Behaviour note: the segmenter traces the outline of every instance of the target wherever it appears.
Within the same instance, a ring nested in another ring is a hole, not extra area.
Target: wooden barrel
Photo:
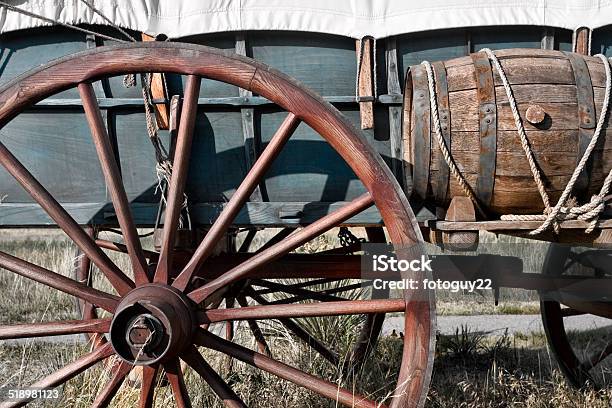
[[[519,214],[540,213],[544,208],[519,138],[506,93],[499,76],[483,51],[464,57],[433,63],[438,107],[443,136],[455,162],[484,209],[492,215],[511,213]],[[533,152],[553,205],[559,197],[593,135],[604,98],[605,74],[603,63],[599,58],[559,51],[527,49],[509,49],[496,52],[509,81]],[[453,196],[464,194],[441,154],[434,131],[430,108],[427,74],[424,66],[416,65],[409,68],[406,75],[403,114],[403,146],[411,187],[411,196],[431,208],[447,206]],[[598,192],[612,164],[612,132],[609,128],[610,114],[597,147],[575,186],[574,194],[580,202]]]

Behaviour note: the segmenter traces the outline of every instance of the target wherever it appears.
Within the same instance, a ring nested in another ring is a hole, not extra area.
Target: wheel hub
[[[154,283],[141,286],[128,293],[119,305],[116,311],[110,327],[110,341],[117,354],[124,360],[131,364],[148,365],[174,357],[187,345],[197,324],[194,313],[195,305],[183,293],[168,285]]]

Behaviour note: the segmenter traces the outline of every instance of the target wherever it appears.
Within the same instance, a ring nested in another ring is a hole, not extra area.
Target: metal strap
[[[426,72],[423,66],[418,65],[409,68],[412,75],[413,89],[413,108],[414,122],[412,134],[412,138],[414,145],[413,189],[413,193],[419,200],[426,200],[429,183],[431,152],[431,126],[430,99]]]
[[[583,56],[575,53],[564,52],[570,62],[574,75],[576,85],[579,121],[577,152],[576,164],[579,163],[587,148],[592,138],[596,123],[593,88],[589,71]],[[584,167],[575,183],[574,191],[576,196],[579,200],[583,200],[587,198],[588,188],[590,180],[590,176],[593,165],[592,155]]]
[[[492,199],[495,179],[497,139],[497,114],[494,83],[491,66],[488,56],[485,52],[478,52],[471,55],[475,71],[477,90],[477,96],[479,103],[479,122],[480,144],[479,171],[475,191],[478,198],[485,207],[490,205]]]
[[[451,150],[451,129],[449,98],[446,70],[443,62],[434,62],[432,65],[434,72],[436,87],[437,98],[440,123],[445,144],[450,152]],[[438,179],[436,191],[433,192],[437,203],[446,203],[449,181],[450,169],[441,152],[438,161]]]

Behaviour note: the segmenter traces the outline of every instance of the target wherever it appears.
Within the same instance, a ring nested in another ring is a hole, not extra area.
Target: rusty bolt
[[[161,337],[162,326],[158,319],[153,316],[145,313],[144,315],[138,316],[129,326],[126,336],[128,342],[132,347],[143,348],[155,347]]]
[[[151,334],[153,328],[147,318],[141,315],[131,326],[129,330],[129,339],[133,345],[143,345],[149,338]]]
[[[534,104],[530,104],[526,111],[525,115],[528,122],[534,125],[540,124],[545,121],[546,113],[542,107],[538,105]]]

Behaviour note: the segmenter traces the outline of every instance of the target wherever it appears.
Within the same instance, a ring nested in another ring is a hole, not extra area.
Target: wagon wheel
[[[330,105],[283,74],[255,61],[206,47],[187,44],[151,43],[97,48],[54,61],[15,80],[0,89],[0,127],[42,99],[72,87],[78,88],[129,257],[134,280],[112,262],[101,248],[1,142],[0,162],[105,276],[117,294],[100,291],[19,258],[0,252],[0,267],[79,298],[113,314],[113,319],[92,319],[0,326],[0,339],[49,336],[90,332],[107,334],[109,342],[95,346],[91,352],[35,383],[34,387],[55,387],[66,382],[103,360],[116,356],[120,363],[111,366],[112,378],[96,398],[93,406],[107,406],[134,365],[144,366],[139,406],[151,406],[157,372],[164,371],[179,407],[191,406],[179,363],[182,359],[193,368],[228,406],[244,406],[243,402],[204,359],[197,347],[217,351],[345,405],[374,407],[376,403],[335,384],[223,339],[199,327],[217,321],[373,313],[400,311],[405,313],[405,333],[401,364],[390,406],[423,406],[431,374],[433,350],[433,294],[427,291],[404,293],[404,299],[344,302],[323,302],[312,305],[261,306],[206,310],[220,292],[241,279],[264,276],[267,267],[294,249],[374,205],[381,215],[392,243],[397,246],[419,243],[422,237],[406,199],[383,160],[365,143],[356,129]],[[151,71],[184,74],[187,78],[164,223],[164,235],[154,273],[149,273],[148,262],[140,242],[117,165],[91,83],[101,77]],[[368,191],[327,215],[298,230],[279,243],[213,276],[202,286],[192,290],[193,278],[208,267],[212,250],[271,163],[301,121],[321,135],[353,170]],[[174,242],[187,172],[201,77],[229,83],[263,96],[288,112],[287,117],[220,214],[186,265],[179,271],[173,270]],[[22,406],[30,400],[8,401],[5,406]]]
[[[549,295],[541,300],[540,305],[543,324],[549,346],[555,357],[563,374],[571,385],[579,388],[584,386],[588,383],[595,386],[602,386],[601,374],[608,375],[612,371],[609,357],[612,352],[612,333],[608,328],[607,333],[601,333],[594,337],[593,341],[589,341],[587,350],[582,350],[568,334],[565,326],[565,319],[590,314],[611,318],[612,314],[612,304],[609,299],[603,299],[596,301],[592,299],[582,299],[571,295],[561,296]],[[586,271],[591,276],[602,278],[612,277],[611,261],[612,252],[601,250],[587,250],[579,253],[574,247],[551,244],[545,258],[543,270],[543,274],[551,276],[578,274],[584,275]]]
[[[352,279],[321,278],[317,279],[286,279],[280,282],[263,279],[242,282],[237,293],[225,301],[234,304],[236,298],[240,299],[239,306],[247,306],[246,298],[251,298],[259,305],[280,305],[300,303],[308,303],[314,301],[329,301],[350,300],[354,297],[363,298],[368,295],[371,299],[383,299],[389,296],[389,288],[379,289],[371,287],[371,283]],[[356,325],[357,332],[348,347],[339,351],[302,325],[293,319],[280,319],[279,321],[288,332],[311,347],[330,363],[339,368],[342,376],[347,378],[360,368],[376,344],[384,323],[385,313],[354,316],[360,318]],[[348,236],[340,247],[317,251],[315,255],[347,255],[362,251],[362,244],[383,244],[387,242],[384,229],[379,227],[365,227],[366,238],[359,240],[350,233],[349,229],[345,227]],[[263,332],[255,321],[248,321],[248,325],[260,352],[271,354]],[[287,228],[280,231],[262,246],[258,252],[285,238],[292,230]],[[227,321],[226,326],[226,339],[232,339],[234,331],[233,321]],[[250,242],[255,236],[252,229],[239,250],[243,251],[249,248]],[[365,289],[370,285],[370,290],[366,293],[360,289]]]

